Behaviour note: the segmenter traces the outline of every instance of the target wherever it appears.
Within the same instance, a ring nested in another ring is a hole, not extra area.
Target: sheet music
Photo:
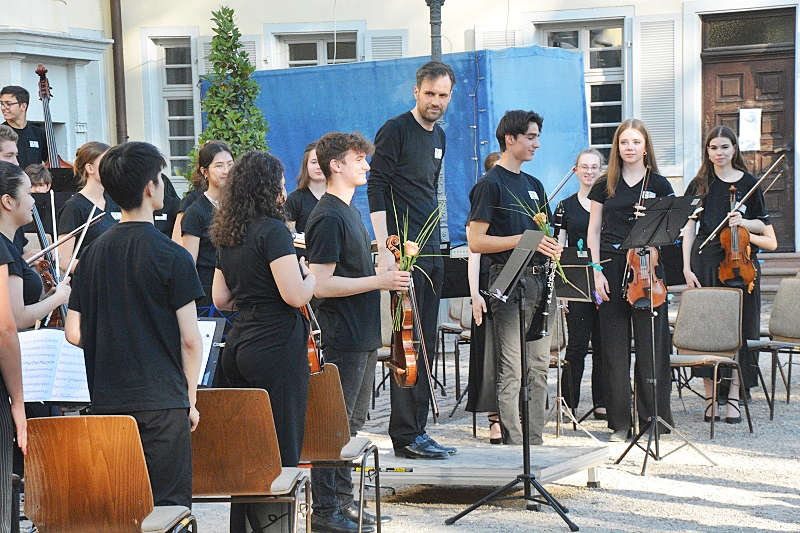
[[[50,401],[61,402],[90,403],[90,397],[87,380],[83,350],[69,343],[64,339],[55,372]]]
[[[48,329],[20,332],[19,339],[21,352],[22,374],[24,396],[25,402],[34,402],[49,401],[55,374],[56,365],[61,348],[65,340],[63,331]]]

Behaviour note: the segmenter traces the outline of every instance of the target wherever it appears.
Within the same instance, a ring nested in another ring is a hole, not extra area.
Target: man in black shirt
[[[489,285],[497,277],[526,230],[539,230],[538,226],[525,211],[542,212],[550,218],[545,191],[539,180],[521,171],[522,162],[531,160],[538,146],[543,117],[531,111],[514,110],[506,113],[497,127],[496,136],[502,151],[500,161],[475,185],[470,194],[471,206],[468,237],[470,251],[482,254],[482,269],[488,269]],[[522,444],[523,435],[520,420],[519,404],[522,379],[530,393],[529,429],[532,444],[542,444],[542,433],[545,421],[550,338],[546,337],[529,343],[526,349],[528,376],[521,376],[520,318],[517,302],[520,295],[514,295],[505,303],[494,300],[489,302],[495,344],[497,399],[501,423],[504,430],[504,441],[508,444]],[[535,311],[539,309],[546,291],[546,270],[544,264],[548,258],[559,255],[561,249],[556,240],[545,236],[538,245],[537,252],[520,285],[526,301],[526,329],[532,323]]]
[[[40,163],[48,159],[46,136],[42,129],[29,123],[26,117],[29,100],[29,92],[21,86],[6,86],[0,92],[0,109],[5,120],[4,124],[10,126],[18,135],[17,145],[18,149],[17,157],[19,166],[25,168],[30,164]]]
[[[191,506],[191,454],[190,431],[198,425],[199,417],[195,405],[202,341],[198,328],[194,300],[203,293],[191,256],[153,226],[153,212],[163,207],[164,184],[159,175],[166,163],[155,147],[146,143],[132,142],[114,147],[105,154],[100,165],[101,180],[105,189],[122,210],[121,222],[100,236],[86,252],[77,266],[65,329],[68,341],[83,348],[93,414],[129,414],[136,419],[148,468],[155,505],[174,505]]]
[[[445,133],[436,121],[442,117],[450,101],[455,76],[451,66],[438,62],[428,62],[417,71],[414,92],[416,104],[412,110],[387,121],[377,133],[367,193],[378,250],[379,271],[396,268],[393,254],[385,246],[389,234],[399,235],[407,213],[408,239],[416,240],[427,220],[437,207],[437,186],[445,150]],[[430,395],[426,365],[421,362],[417,365],[418,379],[415,387],[403,388],[391,381],[391,411],[389,429],[396,455],[412,458],[444,458],[456,452],[455,448],[442,446],[426,434],[426,427]],[[416,264],[428,277],[415,269],[413,276],[427,354],[433,354],[435,349],[440,296],[433,287],[440,288],[443,280],[443,262],[440,256],[440,231],[437,226],[424,247]],[[402,218],[396,221],[395,212]]]
[[[359,211],[349,204],[356,188],[366,183],[366,173],[370,168],[366,158],[374,149],[360,134],[330,133],[319,139],[316,150],[319,162],[327,181],[327,190],[311,213],[306,226],[306,241],[311,269],[316,278],[315,296],[320,299],[318,313],[326,361],[336,364],[339,370],[350,426],[351,435],[355,435],[365,422],[375,372],[377,349],[381,346],[380,290],[407,290],[411,280],[408,272],[386,270],[376,276],[372,258],[369,235],[361,220]],[[357,531],[358,512],[353,502],[351,470],[348,466],[334,469],[312,469],[312,482],[314,507],[313,528],[322,531]],[[364,514],[364,531],[371,531],[376,518]]]

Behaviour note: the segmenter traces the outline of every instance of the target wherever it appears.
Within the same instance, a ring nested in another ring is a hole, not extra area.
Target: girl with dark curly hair
[[[241,156],[230,172],[226,189],[210,230],[211,240],[218,250],[212,293],[215,306],[223,310],[239,309],[238,317],[227,338],[222,360],[223,372],[232,387],[254,387],[266,389],[270,395],[283,466],[298,465],[303,439],[309,379],[307,355],[308,323],[298,309],[310,301],[316,280],[302,258],[299,267],[291,235],[285,223],[282,204],[285,200],[283,166],[278,159],[267,153],[250,151]],[[231,504],[231,532],[245,531],[246,520],[256,532],[267,524],[265,517],[276,510],[269,504]]]

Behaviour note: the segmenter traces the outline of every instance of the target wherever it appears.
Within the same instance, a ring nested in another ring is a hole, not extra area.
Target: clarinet
[[[552,259],[548,259],[546,265],[548,275],[547,280],[547,288],[546,296],[543,301],[542,309],[535,320],[543,322],[539,326],[538,338],[542,338],[549,335],[549,310],[551,305],[554,292],[555,278],[557,267],[556,262]],[[558,238],[562,222],[562,211],[559,207],[553,217],[554,238]]]

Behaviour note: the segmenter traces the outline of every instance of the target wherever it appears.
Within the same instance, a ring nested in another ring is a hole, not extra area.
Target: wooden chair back
[[[28,420],[28,454],[25,460],[25,512],[41,532],[78,533],[97,531],[116,533],[141,532],[142,520],[153,511],[153,499],[143,451],[135,419],[129,416],[76,416],[72,417],[36,418]]]
[[[218,496],[261,495],[269,492],[272,483],[281,472],[281,460],[268,392],[262,389],[232,389],[201,389],[197,391],[197,407],[201,417],[200,423],[192,435],[192,496]]]
[[[686,289],[682,292],[673,337],[673,344],[679,353],[706,354],[734,357],[741,346],[742,293],[739,288],[707,287],[705,288]]]
[[[322,372],[310,376],[308,404],[306,414],[303,446],[301,452],[301,462],[308,462],[330,460],[336,460],[340,457],[342,448],[350,441],[350,430],[340,378],[337,366],[331,363],[326,363]]]

